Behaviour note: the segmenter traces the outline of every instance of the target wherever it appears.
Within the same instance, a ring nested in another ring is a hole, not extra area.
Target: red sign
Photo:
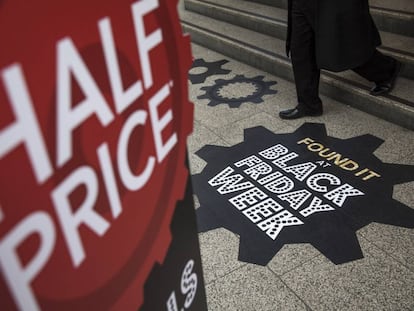
[[[177,0],[57,1],[1,0],[0,5],[0,132],[0,293],[2,310],[137,310],[143,299],[143,285],[155,261],[162,262],[171,238],[169,227],[175,204],[182,197],[188,173],[185,167],[186,139],[191,131],[193,107],[188,101],[187,75],[191,62],[189,37],[183,37],[177,13]]]

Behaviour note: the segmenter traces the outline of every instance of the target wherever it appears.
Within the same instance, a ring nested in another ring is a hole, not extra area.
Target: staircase
[[[293,74],[290,61],[285,54],[285,41],[287,25],[287,0],[181,0],[179,8],[183,31],[191,34],[192,42],[210,49],[279,77],[293,81]],[[380,31],[383,44],[378,50],[399,60],[403,63],[403,70],[395,88],[392,93],[385,96],[374,97],[368,94],[371,84],[352,72],[348,71],[337,73],[322,71],[320,89],[321,93],[340,102],[354,107],[414,131],[414,0],[370,0],[371,13]]]

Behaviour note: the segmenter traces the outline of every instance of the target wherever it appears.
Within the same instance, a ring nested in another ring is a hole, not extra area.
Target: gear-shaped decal
[[[189,74],[189,80],[190,80],[192,84],[199,84],[205,82],[208,77],[215,75],[219,75],[226,74],[230,73],[230,70],[224,69],[220,67],[228,62],[227,60],[222,60],[214,62],[207,62],[203,59],[200,58],[193,61],[192,67]],[[200,68],[205,68],[205,71],[200,73],[191,73],[191,70],[197,69]]]
[[[215,106],[222,103],[227,104],[232,108],[240,107],[241,104],[249,102],[257,104],[262,103],[264,95],[276,94],[278,92],[269,88],[273,85],[278,83],[274,81],[267,82],[263,81],[264,76],[257,76],[252,78],[248,78],[242,75],[238,75],[230,80],[219,79],[215,80],[215,85],[203,87],[201,89],[207,91],[203,95],[196,97],[199,99],[210,99],[209,106]]]
[[[262,265],[266,265],[285,244],[298,243],[310,243],[336,265],[363,258],[356,231],[373,222],[387,224],[409,228],[414,228],[414,209],[392,198],[394,185],[414,180],[414,166],[382,163],[373,153],[384,141],[370,134],[344,140],[327,136],[325,125],[306,123],[291,134],[275,134],[262,127],[256,127],[245,130],[245,141],[232,147],[225,147],[208,145],[199,150],[196,154],[206,161],[207,165],[201,173],[193,176],[193,185],[201,205],[197,212],[199,232],[203,232],[220,227],[224,227],[240,236],[239,260]]]

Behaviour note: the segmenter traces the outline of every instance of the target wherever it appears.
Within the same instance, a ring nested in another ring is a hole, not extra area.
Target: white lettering
[[[108,145],[105,143],[99,147],[97,151],[101,169],[103,176],[105,186],[109,201],[112,214],[115,220],[121,213],[122,211],[122,206],[118,188],[115,178],[114,170],[110,156],[109,151]]]
[[[158,106],[169,96],[170,92],[169,86],[166,85],[158,91],[149,101],[149,106],[151,122],[153,129],[154,140],[156,149],[157,157],[158,162],[160,163],[177,143],[177,134],[174,132],[169,138],[165,144],[163,143],[162,136],[162,132],[165,127],[172,121],[173,117],[172,111],[170,108],[161,118],[158,114]]]
[[[212,187],[221,185],[217,190],[220,194],[224,194],[228,193],[242,190],[247,189],[253,187],[252,183],[248,181],[247,182],[239,183],[243,178],[243,176],[239,174],[229,175],[235,171],[230,167],[226,167],[225,169],[215,176],[208,181],[208,182]]]
[[[322,202],[322,200],[315,196],[309,206],[301,211],[299,212],[305,217],[307,217],[315,213],[320,212],[324,212],[332,210],[334,210],[335,209],[331,206],[327,204],[321,204]]]
[[[153,156],[148,157],[145,169],[143,171],[140,175],[135,175],[131,170],[128,159],[128,153],[129,139],[135,127],[139,125],[144,125],[146,121],[147,116],[146,112],[142,110],[138,110],[131,115],[125,123],[120,135],[117,154],[118,166],[119,173],[125,187],[130,190],[133,191],[139,190],[141,188],[146,184],[151,176],[155,166],[155,157]]]
[[[143,94],[142,83],[140,80],[134,82],[128,89],[124,90],[121,74],[114,41],[110,20],[109,18],[105,18],[100,20],[98,24],[103,48],[105,60],[109,76],[110,83],[113,95],[117,113],[119,114],[131,105],[135,100]]]
[[[313,190],[319,192],[327,192],[328,190],[327,186],[321,185],[318,182],[321,180],[326,180],[328,181],[330,185],[340,185],[341,183],[340,179],[337,177],[331,174],[327,173],[319,173],[313,175],[307,179],[307,186]]]
[[[98,182],[95,172],[89,167],[84,166],[77,169],[56,188],[51,193],[57,215],[61,225],[73,263],[75,267],[79,266],[85,258],[85,253],[81,238],[78,230],[81,224],[85,224],[99,236],[103,236],[110,226],[105,219],[93,210],[98,194]],[[75,189],[82,185],[86,186],[86,196],[80,207],[73,211],[69,198],[69,196]]]
[[[270,192],[278,194],[279,193],[284,193],[289,191],[294,188],[294,183],[291,179],[286,176],[283,176],[265,185],[264,187],[270,191]]]
[[[303,225],[303,222],[288,211],[284,210],[277,214],[259,223],[258,226],[262,231],[266,231],[266,233],[271,239],[275,240],[285,226]]]
[[[16,122],[0,131],[0,158],[1,158],[19,145],[24,144],[32,166],[37,182],[42,183],[48,179],[53,174],[52,167],[42,135],[41,131],[37,122],[35,113],[32,106],[33,105],[23,75],[20,65],[12,65],[2,72],[2,76],[5,86],[6,92],[12,106],[16,118]]]
[[[282,200],[287,201],[292,208],[296,210],[300,208],[305,201],[311,196],[311,194],[308,190],[304,189],[300,190],[299,190],[279,195],[278,198]]]
[[[345,184],[325,194],[324,197],[325,197],[330,200],[335,204],[340,207],[342,207],[347,197],[352,196],[358,196],[363,195],[365,194],[361,191],[348,184]]]
[[[308,162],[304,163],[303,163],[286,167],[285,166],[284,171],[290,173],[294,174],[295,178],[300,181],[303,181],[308,175],[314,171],[317,167],[314,163]]]
[[[271,174],[262,178],[259,180],[257,181],[262,185],[263,185],[270,182],[271,181],[272,181],[282,176],[282,173],[278,172],[275,172]]]
[[[288,153],[288,149],[282,145],[280,144],[273,146],[258,153],[266,159],[271,160],[275,159],[287,153]]]
[[[50,216],[47,213],[38,211],[31,214],[22,220],[0,243],[0,264],[2,272],[9,287],[16,303],[20,310],[27,310],[36,311],[40,309],[30,285],[30,284],[41,271],[49,259],[55,244],[56,236],[54,226]],[[40,239],[39,248],[33,258],[24,266],[21,261],[18,254],[18,247],[30,236],[36,234]]]
[[[288,154],[273,161],[271,162],[275,165],[281,168],[287,167],[286,166],[286,162],[287,162],[293,159],[298,157],[299,155],[296,153],[293,152]]]
[[[162,42],[162,33],[160,29],[157,29],[147,36],[144,22],[144,16],[150,12],[158,8],[158,0],[142,0],[132,5],[133,18],[137,41],[141,45],[138,48],[140,60],[141,67],[142,67],[144,82],[145,89],[148,89],[152,86],[153,82],[151,67],[151,64],[149,60],[149,51],[155,47]]]
[[[272,167],[266,163],[262,162],[252,167],[245,169],[244,172],[254,180],[256,180],[262,175],[266,175],[272,172]]]
[[[248,218],[254,223],[256,223],[264,219],[269,217],[275,213],[280,211],[284,208],[283,207],[271,198],[267,198],[267,199],[259,203],[244,210],[243,213]]]
[[[249,167],[251,167],[257,164],[262,162],[262,160],[257,157],[258,156],[252,155],[235,163],[236,168],[237,167],[240,167],[246,165]]]
[[[241,210],[258,202],[258,200],[262,200],[268,197],[264,192],[259,189],[255,187],[244,192],[228,200],[238,209]]]
[[[61,39],[57,44],[57,145],[57,163],[59,167],[63,166],[72,156],[72,131],[95,113],[101,124],[105,126],[112,121],[114,117],[97,85],[79,54],[70,38]],[[82,102],[78,103],[72,109],[72,98],[71,73],[72,73],[86,97]]]

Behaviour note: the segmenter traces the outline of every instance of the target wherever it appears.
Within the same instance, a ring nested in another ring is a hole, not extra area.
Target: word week
[[[244,190],[245,191],[227,200],[245,215],[250,221],[254,223],[272,239],[276,239],[284,227],[304,224],[302,219],[319,212],[327,212],[343,207],[347,199],[351,197],[364,195],[364,193],[350,185],[341,181],[337,176],[326,172],[314,173],[318,165],[312,162],[299,163],[288,165],[291,160],[299,156],[280,143],[253,155],[234,163],[235,168],[228,166],[208,181],[210,185],[217,188],[218,193],[223,195]],[[305,183],[306,187],[300,188],[296,186],[295,180]],[[245,176],[234,171],[240,169]],[[322,194],[321,198],[313,193]],[[283,206],[283,202],[288,206],[288,209]]]

